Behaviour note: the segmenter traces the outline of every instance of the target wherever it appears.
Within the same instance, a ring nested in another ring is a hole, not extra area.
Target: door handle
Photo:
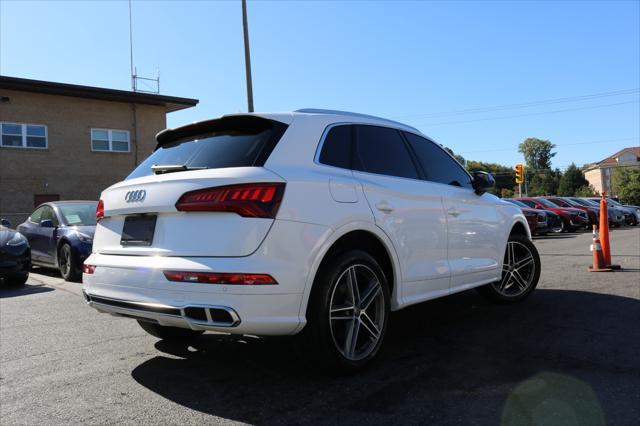
[[[458,217],[461,213],[461,212],[455,209],[449,209],[447,212],[449,216]]]
[[[384,213],[390,213],[394,210],[392,206],[390,205],[385,201],[378,203],[375,206],[378,210]]]

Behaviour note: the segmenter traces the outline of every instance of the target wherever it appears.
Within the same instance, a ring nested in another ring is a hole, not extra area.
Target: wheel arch
[[[372,255],[380,264],[390,285],[391,301],[391,307],[393,311],[399,304],[399,299],[401,295],[401,276],[399,262],[391,241],[382,230],[373,224],[366,222],[356,222],[344,226],[334,231],[326,241],[323,249],[317,255],[306,283],[300,310],[300,317],[305,319],[311,293],[317,276],[323,266],[334,256],[349,249],[362,249]]]

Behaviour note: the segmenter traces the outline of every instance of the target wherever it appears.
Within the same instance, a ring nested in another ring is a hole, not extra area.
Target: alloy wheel
[[[372,353],[376,348],[382,336],[386,318],[385,299],[381,281],[370,267],[360,264],[350,266],[340,274],[331,294],[329,316],[330,328],[333,341],[336,348],[344,357],[352,361],[362,360]]]
[[[517,241],[508,241],[502,271],[502,279],[492,284],[497,291],[502,295],[508,297],[515,297],[519,296],[528,290],[533,283],[536,271],[536,265],[533,254],[527,246]]]

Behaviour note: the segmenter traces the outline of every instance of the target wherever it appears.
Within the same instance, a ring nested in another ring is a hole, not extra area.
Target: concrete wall
[[[137,148],[137,163],[143,161],[152,151],[155,146],[155,134],[166,127],[166,114],[163,106],[136,105],[137,131],[138,138],[137,145],[135,140],[133,104],[6,90],[0,90],[0,96],[10,98],[9,102],[0,102],[0,121],[46,125],[48,129],[48,149],[12,148],[0,147],[0,217],[9,218],[14,226],[23,221],[34,208],[34,194],[59,194],[61,199],[84,199],[97,200],[101,191],[112,184],[123,179],[136,165],[136,144]],[[91,128],[121,129],[130,131],[130,153],[91,152]]]

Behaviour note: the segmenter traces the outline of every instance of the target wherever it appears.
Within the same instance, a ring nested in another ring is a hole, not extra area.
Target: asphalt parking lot
[[[52,272],[33,273],[25,289],[0,288],[0,425],[20,424],[101,423],[191,424],[243,422],[253,424],[345,423],[518,424],[638,424],[640,413],[640,227],[612,230],[613,260],[625,269],[614,273],[588,273],[590,234],[567,234],[535,239],[541,254],[543,269],[539,289],[524,303],[513,306],[490,305],[472,291],[415,306],[393,315],[385,348],[379,360],[366,371],[353,377],[334,378],[322,376],[296,354],[290,339],[235,339],[208,334],[191,346],[171,346],[144,333],[134,321],[97,313],[82,302],[80,284],[66,283]]]

